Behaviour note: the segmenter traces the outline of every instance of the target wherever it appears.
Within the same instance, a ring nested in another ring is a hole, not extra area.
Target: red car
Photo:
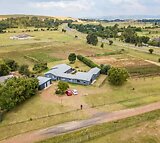
[[[66,93],[67,96],[72,96],[73,94],[72,90],[67,90]]]

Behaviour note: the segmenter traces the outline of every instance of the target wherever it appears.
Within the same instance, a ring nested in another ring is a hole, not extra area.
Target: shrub
[[[149,53],[151,54],[155,51],[153,49],[149,49]]]
[[[97,45],[98,41],[98,39],[96,35],[92,33],[93,34],[88,34],[86,38],[87,39],[87,43],[90,44],[94,45],[95,47]]]
[[[11,70],[8,65],[4,64],[0,64],[0,76],[5,76],[9,74]]]
[[[111,84],[116,85],[122,85],[126,80],[127,82],[127,78],[129,78],[129,75],[127,70],[126,69],[114,68],[113,67],[109,70],[108,75],[108,80]]]
[[[61,81],[59,81],[58,85],[58,89],[56,90],[56,94],[62,94],[62,96],[69,87],[68,83]]]
[[[77,58],[75,53],[71,53],[68,57],[68,61],[69,59],[70,63],[74,63],[76,61],[76,57]]]
[[[40,62],[38,63],[36,63],[33,68],[33,71],[39,72],[39,73],[47,69],[48,69],[47,64],[48,63]]]

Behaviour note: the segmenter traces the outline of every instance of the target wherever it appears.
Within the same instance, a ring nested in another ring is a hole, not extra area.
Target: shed
[[[37,89],[42,90],[48,87],[52,84],[52,79],[50,78],[40,76],[36,78],[39,80],[39,88]]]

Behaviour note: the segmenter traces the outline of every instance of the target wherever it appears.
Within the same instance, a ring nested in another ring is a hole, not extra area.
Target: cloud
[[[41,1],[43,2],[34,2],[30,3],[31,6],[35,8],[48,9],[57,8],[55,9],[60,9],[68,11],[81,11],[83,10],[88,11],[94,6],[94,2],[90,0],[67,0],[69,1],[65,0],[61,1],[57,0],[53,1],[54,0],[50,1],[46,1],[48,2]]]

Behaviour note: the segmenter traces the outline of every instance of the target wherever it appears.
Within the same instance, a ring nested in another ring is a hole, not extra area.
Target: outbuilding
[[[50,78],[40,76],[36,78],[39,80],[39,88],[37,89],[42,90],[48,87],[52,84],[52,79]]]

